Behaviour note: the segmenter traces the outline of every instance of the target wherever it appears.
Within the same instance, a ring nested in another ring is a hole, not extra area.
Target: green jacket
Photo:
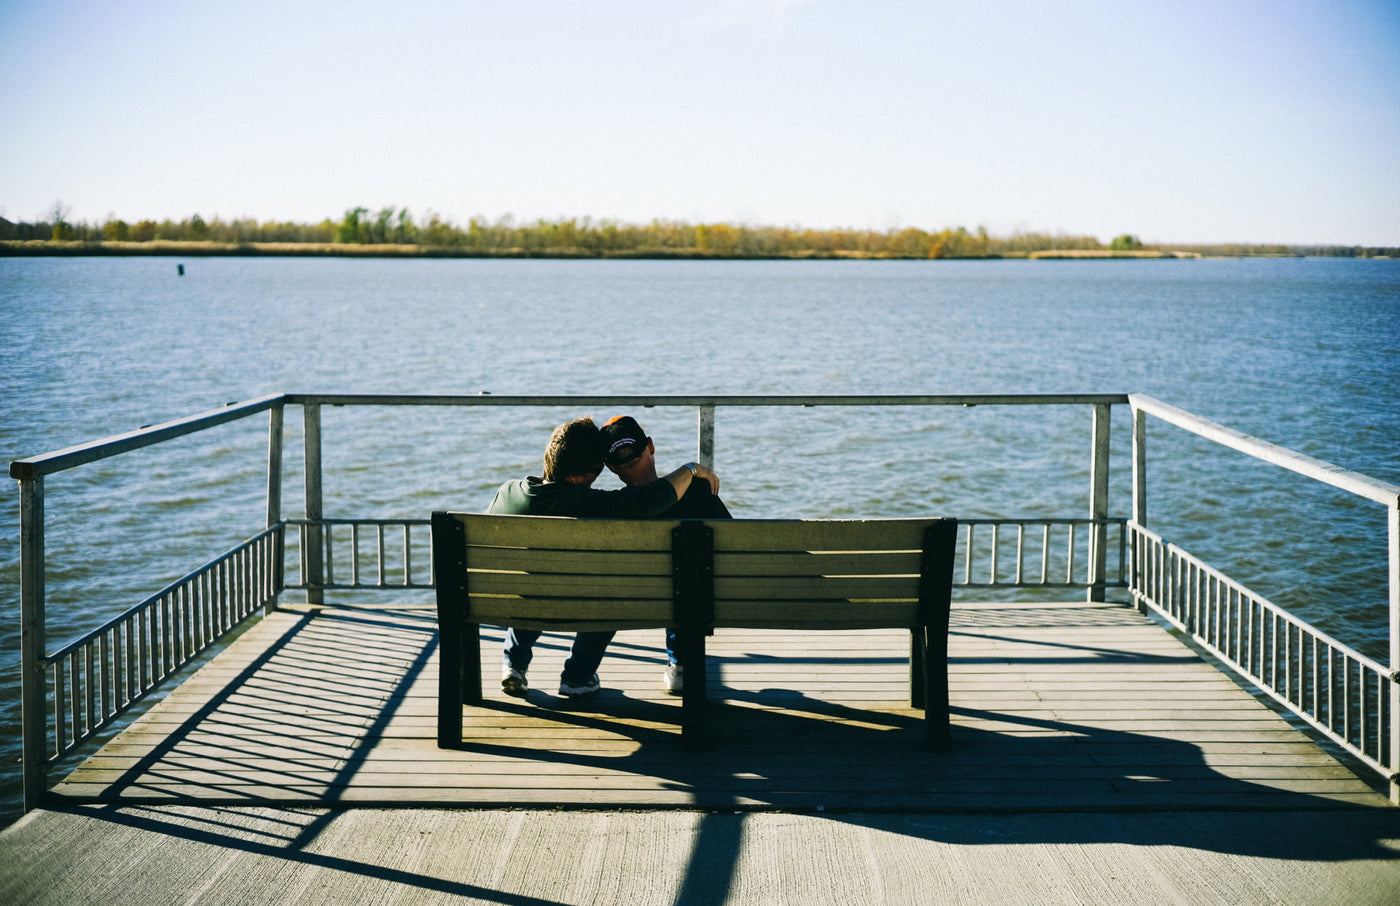
[[[678,501],[671,482],[662,479],[642,487],[626,487],[616,490],[601,490],[564,482],[546,482],[540,478],[533,476],[506,482],[497,491],[486,512],[501,514],[616,518],[649,518],[661,515]]]

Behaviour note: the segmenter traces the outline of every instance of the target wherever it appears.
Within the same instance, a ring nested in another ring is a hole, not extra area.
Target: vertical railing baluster
[[[378,563],[377,586],[381,588],[385,587],[386,570],[385,569],[385,552],[384,543],[385,539],[384,530],[385,526],[382,522],[376,525],[376,551]]]
[[[994,522],[991,526],[991,548],[989,564],[989,584],[996,586],[998,579],[999,531],[999,525]]]
[[[82,650],[78,649],[69,655],[68,675],[70,682],[70,729],[71,739],[75,742],[81,736],[83,703],[82,676],[83,672],[81,661]]]
[[[100,633],[97,638],[98,650],[98,669],[99,692],[98,700],[99,720],[104,722],[113,712],[112,687],[112,668],[110,660],[111,650],[111,637],[113,630],[109,629]]]
[[[1016,559],[1014,575],[1014,585],[1021,586],[1023,579],[1024,543],[1026,526],[1024,522],[1017,523],[1016,548]]]
[[[361,540],[359,523],[355,523],[350,526],[351,532],[351,585],[357,587],[360,583],[360,571],[359,556]]]
[[[974,526],[970,521],[966,526],[965,546],[964,557],[964,575],[962,584],[966,585],[971,583],[972,568],[973,562],[974,532]]]
[[[1048,583],[1050,553],[1050,535],[1051,527],[1049,522],[1046,522],[1043,527],[1042,536],[1040,583],[1043,585]]]
[[[67,750],[67,729],[70,724],[70,718],[68,711],[67,685],[68,681],[65,666],[67,658],[57,658],[52,665],[54,686],[53,690],[54,707],[55,745],[54,754],[61,754]]]
[[[410,530],[410,525],[406,522],[402,525],[403,546],[404,556],[403,554],[404,585],[407,586],[413,584],[411,563],[412,565],[412,552]]]
[[[335,560],[333,550],[333,543],[335,526],[331,524],[325,524],[323,528],[324,545],[325,549],[322,569],[324,578],[321,583],[326,586],[332,586],[336,584],[335,573]]]

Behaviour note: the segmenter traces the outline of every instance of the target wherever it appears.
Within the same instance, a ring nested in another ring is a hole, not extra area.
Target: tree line
[[[1351,246],[1215,245],[1160,245],[1144,243],[1132,234],[1121,234],[1105,245],[1093,236],[1021,232],[1000,238],[983,229],[950,228],[934,231],[911,227],[887,230],[837,229],[698,223],[659,219],[640,224],[588,217],[518,222],[509,214],[493,221],[474,216],[461,226],[432,211],[416,219],[407,208],[391,206],[372,211],[363,205],[348,209],[338,221],[327,218],[314,224],[194,215],[179,221],[169,219],[129,222],[112,215],[100,223],[70,220],[62,204],[57,204],[46,219],[30,223],[0,219],[0,240],[44,240],[92,244],[174,242],[254,247],[258,243],[404,247],[403,252],[493,255],[568,255],[594,257],[637,255],[715,257],[882,257],[939,259],[1013,257],[1052,251],[1179,251],[1228,256],[1267,255],[1400,256],[1400,249]]]

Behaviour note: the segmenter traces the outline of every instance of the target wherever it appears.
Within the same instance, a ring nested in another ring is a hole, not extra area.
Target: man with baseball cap
[[[503,483],[486,511],[491,513],[585,517],[636,518],[656,517],[670,510],[694,488],[702,485],[708,493],[718,492],[719,479],[711,470],[691,462],[663,477],[649,482],[609,491],[590,487],[603,469],[605,449],[599,430],[590,417],[583,417],[556,427],[544,454],[543,478],[531,476]],[[561,677],[559,694],[573,698],[597,692],[601,686],[596,672],[614,632],[578,632]],[[509,628],[504,643],[502,690],[511,695],[524,696],[528,689],[527,672],[540,631]]]
[[[654,443],[632,416],[617,416],[610,420],[600,429],[605,451],[605,465],[630,488],[644,488],[657,481]],[[718,494],[717,480],[713,486],[708,482],[692,482],[676,503],[654,518],[733,518]],[[676,655],[678,647],[678,631],[669,627],[666,631],[667,666],[663,675],[664,686],[669,693],[679,695],[683,690],[683,672]]]

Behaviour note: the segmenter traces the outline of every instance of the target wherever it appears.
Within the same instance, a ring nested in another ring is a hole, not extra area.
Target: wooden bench
[[[555,631],[614,630],[674,627],[683,630],[678,658],[684,670],[681,737],[689,748],[703,743],[706,700],[705,638],[712,628],[823,629],[908,628],[911,632],[911,704],[925,710],[925,746],[945,750],[949,740],[946,656],[956,524],[954,519],[802,520],[613,520],[434,512],[432,526],[440,638],[438,746],[461,746],[463,706],[481,704],[482,692],[479,628],[483,624]]]

